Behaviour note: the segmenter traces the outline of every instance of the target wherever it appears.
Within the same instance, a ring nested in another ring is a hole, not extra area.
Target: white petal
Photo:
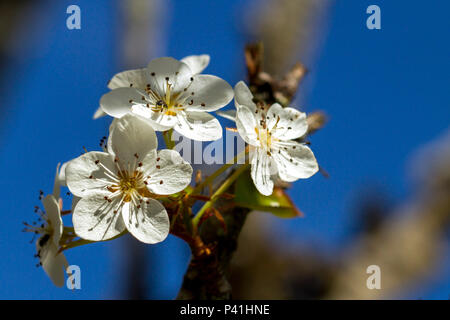
[[[258,148],[255,152],[252,158],[251,163],[251,176],[254,183],[259,192],[264,195],[268,196],[272,194],[274,184],[271,178],[271,171],[273,165],[271,159],[265,152],[265,151]]]
[[[276,103],[272,104],[267,111],[266,118],[267,116],[266,121],[268,129],[270,132],[272,130],[274,126],[280,127],[279,126],[279,124],[282,119],[283,112],[283,108],[280,104]]]
[[[99,106],[95,113],[94,112],[93,119],[97,119],[99,118],[107,115],[103,110],[101,106]]]
[[[128,114],[114,122],[110,129],[110,133],[108,141],[108,151],[116,156],[122,169],[127,169],[129,165],[132,169],[136,167],[137,163],[143,159],[150,151],[157,148],[157,140],[155,132],[148,120],[133,114]]]
[[[237,129],[243,140],[250,144],[250,145],[259,146],[258,137],[256,131],[257,124],[257,120],[255,116],[255,113],[251,111],[251,109],[246,106],[242,106],[237,110],[236,117],[236,123]]]
[[[137,88],[144,89],[149,82],[149,76],[146,68],[139,69],[129,70],[118,73],[110,80],[108,84],[108,88],[112,90],[117,88],[126,87],[132,87]]]
[[[65,168],[66,162],[63,166],[65,167],[60,169],[60,163],[58,163],[57,166],[55,175],[53,191],[53,195],[58,199],[60,195],[60,191],[61,185],[65,185]]]
[[[310,177],[318,171],[318,163],[311,149],[306,146],[290,140],[290,142],[278,142],[274,144],[281,149],[279,151],[272,154],[277,165],[278,173],[281,179],[285,181],[290,182],[300,179],[305,179]]]
[[[187,64],[191,70],[194,75],[196,74],[200,74],[208,65],[210,61],[210,56],[206,54],[202,54],[204,55],[194,55],[188,56],[182,59],[181,61]]]
[[[58,253],[58,248],[52,241],[48,241],[41,247],[39,244],[40,240],[36,241],[36,246],[40,257],[40,261],[44,270],[51,280],[55,286],[60,287],[64,286],[65,278],[65,271],[68,266],[68,263],[63,253]]]
[[[152,60],[147,67],[151,89],[157,92],[162,97],[164,96],[167,89],[167,80],[171,85],[171,91],[176,92],[181,92],[190,85],[193,74],[188,65],[183,62],[177,60],[169,57],[163,57]]]
[[[154,130],[159,131],[166,131],[174,127],[178,121],[176,116],[168,115],[164,113],[160,112],[155,112],[150,109],[144,105],[134,105],[132,108],[132,112],[145,118],[149,120]]]
[[[56,245],[58,245],[63,231],[63,223],[61,218],[60,209],[58,202],[53,195],[48,195],[42,200],[46,215],[53,230],[52,239]]]
[[[71,211],[74,212],[74,210],[76,206],[76,205],[81,199],[81,198],[74,195],[73,194],[71,206]]]
[[[144,159],[144,165],[143,169],[146,176],[152,177],[146,181],[148,182],[147,188],[153,193],[161,195],[168,195],[176,193],[184,189],[188,185],[190,184],[193,170],[190,164],[184,160],[178,152],[174,150],[159,150],[156,160],[147,161]]]
[[[131,111],[131,107],[136,103],[140,103],[144,95],[136,89],[132,88],[117,88],[105,94],[101,97],[100,104],[101,107],[104,112],[113,117],[119,118],[123,116]]]
[[[237,110],[239,106],[246,106],[253,112],[255,112],[257,108],[255,103],[253,101],[253,96],[250,90],[245,83],[245,82],[241,81],[236,84],[234,89],[235,95],[235,103]]]
[[[178,122],[174,129],[181,134],[186,137],[193,140],[204,141],[211,141],[220,139],[222,136],[222,128],[218,120],[213,116],[205,112],[180,112],[177,114]]]
[[[66,182],[65,171],[65,170],[67,166],[68,162],[64,162],[59,169],[57,177],[58,182],[60,186],[67,186]]]
[[[54,185],[53,191],[53,195],[54,195],[56,199],[59,199],[61,186],[67,186],[65,174],[65,170],[67,165],[66,161],[61,167],[59,162],[56,169],[56,171]]]
[[[152,244],[163,241],[168,235],[170,227],[170,223],[168,215],[164,207],[156,200],[149,198],[142,198],[143,201],[139,203],[139,208],[135,206],[130,202],[127,202],[124,206],[122,212],[123,220],[129,232],[139,240],[145,243]]]
[[[72,218],[75,232],[81,238],[93,241],[98,241],[107,240],[116,236],[125,230],[125,226],[121,214],[120,200],[118,197],[111,201],[105,200],[104,195],[98,195],[87,196],[78,201],[75,207]]]
[[[231,121],[236,121],[236,109],[230,109],[232,110],[220,111],[216,111],[216,114],[222,117]]]
[[[72,194],[79,197],[84,197],[90,194],[103,194],[106,190],[107,183],[105,181],[113,182],[108,171],[103,168],[103,166],[115,174],[117,173],[116,166],[114,163],[113,157],[108,153],[92,151],[84,154],[68,163],[65,171],[66,173],[67,186]]]
[[[232,87],[224,80],[215,76],[209,75],[195,75],[192,83],[187,90],[187,93],[191,95],[186,99],[183,105],[189,111],[215,111],[225,106],[233,99],[234,93]]]
[[[306,119],[306,114],[292,108],[283,108],[280,104],[274,103],[269,109],[267,115],[269,119],[268,122],[268,127],[271,132],[273,137],[278,139],[285,140],[290,140],[298,138],[304,135],[307,131],[308,125]]]

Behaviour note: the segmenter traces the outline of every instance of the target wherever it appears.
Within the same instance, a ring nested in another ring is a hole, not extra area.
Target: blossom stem
[[[63,216],[64,215],[70,214],[71,212],[71,210],[64,210],[66,211],[61,211],[61,215]]]
[[[245,164],[241,166],[230,176],[223,183],[214,193],[211,197],[211,200],[210,200],[204,204],[202,208],[198,211],[197,215],[194,217],[192,221],[194,229],[195,230],[197,229],[199,221],[207,209],[211,208],[220,195],[222,195],[243,172],[248,168],[249,164]]]
[[[174,149],[175,145],[174,141],[172,141],[172,139],[173,129],[169,129],[171,130],[165,131],[163,132],[163,136],[166,146],[167,149]]]
[[[87,244],[98,242],[99,241],[93,241],[80,238],[80,239],[75,240],[61,246],[58,252],[61,252],[66,250]],[[121,233],[109,239],[103,240],[99,240],[102,242],[110,241],[118,238],[124,235],[129,232],[126,230]]]
[[[235,164],[239,158],[246,155],[249,151],[249,147],[247,146],[244,151],[235,156],[231,162],[230,163],[226,163],[212,174],[212,175],[208,176],[203,182],[199,184],[194,188],[187,191],[187,195],[196,194],[196,193],[200,193],[204,187],[213,182],[215,179],[229,168]]]

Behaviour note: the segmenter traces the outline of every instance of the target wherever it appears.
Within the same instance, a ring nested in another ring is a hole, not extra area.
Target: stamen
[[[99,166],[100,167],[105,170],[105,175],[106,175],[113,180],[117,182],[119,181],[119,180],[116,173],[113,172],[99,161],[98,159],[97,161],[96,161]]]

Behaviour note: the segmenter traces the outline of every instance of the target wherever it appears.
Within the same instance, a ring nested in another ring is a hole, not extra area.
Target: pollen
[[[144,180],[144,176],[142,172],[137,170],[131,173],[126,170],[118,171],[119,182],[117,184],[107,187],[108,191],[112,193],[119,192],[122,197],[124,202],[129,202],[137,196],[141,196],[146,197],[148,192],[146,187],[146,181]]]
[[[259,141],[262,148],[269,151],[271,150],[272,141],[272,137],[270,131],[265,128],[260,128],[256,127],[255,129],[256,135],[257,133],[257,138]]]
[[[174,110],[170,110],[170,109],[166,111],[165,114],[171,116],[176,116],[177,114]]]

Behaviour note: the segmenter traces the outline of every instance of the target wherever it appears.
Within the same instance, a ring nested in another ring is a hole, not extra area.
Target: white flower
[[[42,201],[44,208],[44,212],[40,211],[40,209],[36,207],[36,211],[40,216],[40,223],[38,226],[36,223],[32,225],[25,223],[26,227],[25,231],[32,232],[39,236],[36,245],[37,252],[36,257],[38,257],[41,265],[46,273],[53,282],[55,286],[61,287],[64,285],[65,275],[65,271],[68,266],[68,263],[63,253],[58,253],[60,240],[63,232],[63,223],[61,217],[60,205],[54,195],[47,195]]]
[[[68,187],[74,196],[82,198],[76,203],[73,213],[73,223],[76,234],[82,238],[95,241],[107,240],[118,235],[127,229],[131,234],[139,240],[146,243],[156,243],[162,241],[167,237],[170,225],[167,212],[160,202],[152,198],[153,194],[162,195],[168,195],[176,193],[182,190],[190,183],[192,174],[192,167],[184,161],[178,152],[171,150],[161,150],[157,152],[157,142],[156,135],[148,120],[130,113],[119,119],[115,119],[111,125],[107,148],[107,152],[89,152],[69,162],[66,168],[66,179]]]
[[[123,87],[136,87],[140,84],[142,84],[141,77],[142,73],[147,71],[145,67],[141,69],[124,71],[116,74],[108,83],[107,87],[111,90]],[[187,64],[191,70],[193,74],[200,74],[208,65],[210,60],[210,56],[206,54],[201,55],[192,55],[186,57],[180,60]],[[107,115],[102,109],[100,105],[94,114],[93,118],[96,119]],[[146,86],[139,89],[145,90]]]
[[[100,104],[102,110],[113,117],[119,118],[131,111],[150,120],[155,130],[160,131],[165,131],[172,128],[181,134],[193,140],[208,141],[216,140],[222,138],[222,129],[218,120],[208,112],[215,111],[228,104],[232,99],[234,94],[230,85],[225,81],[215,76],[198,74],[207,64],[209,57],[205,56],[191,56],[180,61],[167,57],[159,58],[151,61],[146,68],[142,69],[127,71],[118,74],[111,80],[110,87],[114,89],[101,97]]]
[[[254,104],[251,92],[242,80],[235,87],[236,123],[239,134],[253,149],[251,153],[251,176],[258,191],[264,195],[272,195],[274,182],[273,176],[276,172],[280,179],[287,182],[292,182],[302,178],[309,178],[318,171],[318,165],[313,153],[306,145],[294,141],[294,139],[301,137],[307,132],[306,114],[292,108],[284,108],[276,103],[269,107]]]

